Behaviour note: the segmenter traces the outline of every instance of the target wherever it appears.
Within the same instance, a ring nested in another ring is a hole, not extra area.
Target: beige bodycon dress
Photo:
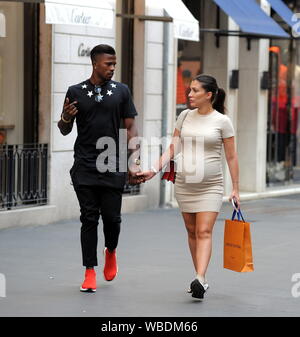
[[[221,156],[222,150],[222,139],[234,136],[234,131],[232,123],[229,117],[220,113],[216,110],[206,115],[202,115],[198,113],[198,109],[192,110],[185,110],[179,115],[175,126],[180,132],[180,137],[181,151],[177,159],[176,177],[175,184],[175,196],[181,212],[185,212],[192,213],[208,211],[219,212],[222,205],[222,200],[224,192],[223,187],[223,177]]]

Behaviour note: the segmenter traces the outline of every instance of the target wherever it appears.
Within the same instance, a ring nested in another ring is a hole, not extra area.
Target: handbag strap
[[[185,120],[188,114],[189,111],[188,108],[184,116],[183,120],[181,124],[180,133],[182,128],[182,127]]]
[[[190,109],[187,109],[185,114],[183,118],[183,120],[181,124],[180,131],[180,138],[181,136],[181,130],[184,122],[188,114],[189,110]],[[171,162],[175,160],[173,159],[175,158],[171,159]]]

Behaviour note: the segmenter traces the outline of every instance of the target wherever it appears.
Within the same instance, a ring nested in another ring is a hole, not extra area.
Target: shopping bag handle
[[[238,212],[239,208],[238,210],[238,206],[237,201],[236,203],[234,196],[231,200],[232,204],[234,209]]]
[[[241,211],[240,208],[237,208],[238,206],[236,202],[235,203],[234,198],[231,199],[234,210],[232,216],[232,220],[234,220],[236,215],[238,216],[238,220],[240,221],[242,217],[243,222],[245,222],[245,220],[244,219]]]
[[[240,221],[242,217],[243,222],[245,222],[245,221],[242,214],[240,209],[239,208],[238,213],[235,209],[233,212],[231,221],[232,220],[234,220],[237,213],[238,219]]]

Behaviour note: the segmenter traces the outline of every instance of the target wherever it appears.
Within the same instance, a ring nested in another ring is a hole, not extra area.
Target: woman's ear
[[[206,96],[208,100],[212,100],[212,97],[213,93],[209,91],[208,93],[207,91],[207,96]]]

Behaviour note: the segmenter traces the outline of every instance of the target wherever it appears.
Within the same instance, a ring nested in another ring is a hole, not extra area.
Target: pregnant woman
[[[232,192],[228,201],[235,200],[239,209],[240,205],[239,188],[239,173],[238,160],[234,140],[234,131],[230,118],[224,114],[225,91],[217,85],[216,79],[208,75],[199,75],[191,82],[189,98],[191,109],[184,110],[178,117],[170,146],[149,171],[145,171],[137,174],[143,176],[147,180],[152,178],[180,152],[181,157],[177,165],[175,185],[175,195],[187,230],[189,247],[196,273],[195,279],[191,282],[189,292],[193,297],[202,299],[208,286],[205,276],[211,256],[212,246],[212,231],[222,204],[223,192],[223,179],[221,155],[223,146],[232,181]]]

